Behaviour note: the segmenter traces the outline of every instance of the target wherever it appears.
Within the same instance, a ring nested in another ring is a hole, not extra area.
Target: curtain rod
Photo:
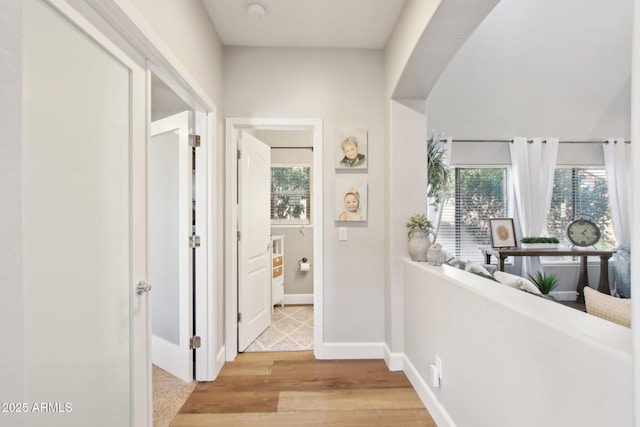
[[[481,142],[479,143],[488,142],[494,142],[513,143],[513,139],[507,139],[509,140],[501,139],[452,139],[451,142]],[[608,140],[589,140],[577,141],[569,140],[565,141],[560,139],[559,143],[579,143],[583,144],[590,143],[601,143],[608,144]],[[448,139],[442,139],[442,138],[438,140],[442,143],[448,142]],[[624,140],[624,143],[630,144],[632,142],[629,140]],[[529,139],[526,141],[529,143],[533,143],[533,140]],[[542,142],[546,144],[546,140],[543,139]]]

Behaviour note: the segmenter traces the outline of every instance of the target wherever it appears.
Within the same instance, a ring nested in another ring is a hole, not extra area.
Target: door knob
[[[137,283],[136,288],[136,293],[139,295],[150,291],[152,287],[151,285],[143,281],[141,281]]]

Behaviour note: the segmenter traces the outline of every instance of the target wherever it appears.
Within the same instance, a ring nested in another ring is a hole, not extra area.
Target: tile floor
[[[249,352],[280,351],[300,351],[313,349],[313,325],[314,321],[312,305],[301,305],[297,306],[276,306],[272,315],[272,324],[244,351]]]

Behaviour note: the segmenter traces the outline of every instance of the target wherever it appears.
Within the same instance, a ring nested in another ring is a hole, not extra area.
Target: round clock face
[[[567,227],[567,236],[573,245],[584,247],[595,245],[599,240],[601,236],[600,231],[596,224],[590,220],[580,219],[570,223]]]

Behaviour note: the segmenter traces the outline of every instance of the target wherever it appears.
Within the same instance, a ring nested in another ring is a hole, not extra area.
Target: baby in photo
[[[340,161],[340,165],[346,167],[360,167],[364,166],[365,162],[366,155],[359,153],[358,142],[356,138],[352,136],[349,136],[344,139],[341,144],[344,155],[343,159]]]
[[[359,210],[360,196],[356,189],[352,188],[344,193],[343,198],[345,210],[339,215],[338,220],[341,221],[362,221],[362,216]]]

